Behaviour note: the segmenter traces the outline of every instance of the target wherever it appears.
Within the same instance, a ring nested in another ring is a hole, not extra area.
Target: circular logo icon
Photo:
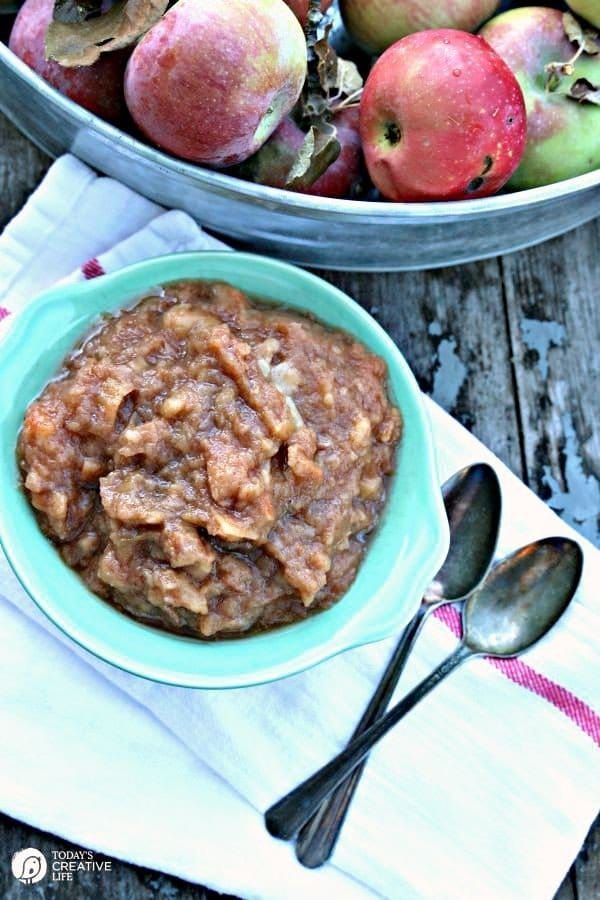
[[[38,850],[34,848],[25,848],[15,853],[12,858],[11,865],[12,873],[21,883],[29,885],[34,884],[42,880],[45,876],[47,872],[47,862],[43,854]]]

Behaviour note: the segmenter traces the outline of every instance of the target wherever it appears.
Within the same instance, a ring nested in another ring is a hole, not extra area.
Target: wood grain
[[[21,134],[4,116],[0,113],[0,230],[23,204],[33,188],[42,178],[50,164],[51,160]]]
[[[600,228],[599,220],[544,245],[495,260],[429,272],[371,275],[352,273],[321,273],[368,308],[397,342],[412,367],[422,388],[478,436],[541,496],[592,537],[598,534],[600,435],[592,426],[600,420],[599,366],[600,326],[599,300]],[[85,896],[129,900],[169,897],[173,900],[215,900],[219,895],[165,875],[113,860],[113,872],[61,887],[60,900]],[[50,161],[0,115],[0,229],[16,213],[49,166]],[[24,845],[48,851],[74,846],[0,814],[0,895],[8,900],[21,896],[23,889],[10,875],[10,855]],[[600,895],[600,826],[597,822],[573,867],[557,893],[555,900],[596,900]],[[36,895],[44,900],[57,896],[53,886],[36,885]]]
[[[515,375],[523,426],[523,444],[530,487],[574,527],[596,544],[600,543],[600,431],[597,427],[600,413],[600,219],[587,226],[531,250],[502,258],[501,263],[514,360]]]

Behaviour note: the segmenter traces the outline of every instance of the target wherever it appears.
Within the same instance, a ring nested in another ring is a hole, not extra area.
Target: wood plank
[[[576,888],[576,893],[578,900],[598,900],[600,896],[600,815],[590,831],[574,867],[574,876]]]
[[[526,251],[504,257],[501,263],[515,365],[515,374],[522,417],[527,475],[531,487],[571,524],[592,541],[600,543],[600,431],[596,426],[600,417],[600,224],[600,218],[562,237]]]
[[[577,900],[577,896],[575,882],[575,877],[573,871],[571,870],[564,879],[553,900]]]
[[[24,203],[28,196],[44,175],[51,162],[49,158],[39,150],[26,138],[0,112],[0,229],[2,229]]]
[[[319,273],[353,297],[374,315],[398,345],[412,368],[421,387],[496,453],[521,478],[524,473],[520,448],[519,427],[510,360],[508,337],[503,302],[500,267],[496,259],[431,271],[378,274],[326,272]]]

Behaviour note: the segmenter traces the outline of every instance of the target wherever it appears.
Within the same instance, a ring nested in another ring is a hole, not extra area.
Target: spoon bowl
[[[512,657],[522,653],[543,637],[560,617],[571,600],[581,576],[583,556],[579,545],[569,539],[556,537],[538,541],[525,547],[498,563],[490,572],[482,587],[473,593],[466,603],[463,612],[463,643],[474,653],[502,657]]]
[[[497,542],[501,515],[501,491],[497,475],[492,467],[485,463],[478,463],[466,467],[454,474],[443,486],[443,497],[450,530],[450,545],[445,561],[426,592],[423,602],[455,602],[464,598],[476,588],[485,576],[493,559]]]

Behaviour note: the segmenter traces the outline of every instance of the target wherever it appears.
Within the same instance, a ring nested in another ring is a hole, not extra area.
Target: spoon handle
[[[296,856],[303,865],[309,868],[316,868],[322,865],[330,858],[342,827],[350,804],[366,764],[366,758],[331,794],[321,805],[315,814],[303,827],[298,837],[296,848]],[[401,674],[418,635],[428,615],[435,607],[422,602],[416,614],[406,627],[385,669],[378,685],[370,701],[352,735],[351,740],[359,736],[385,713]]]
[[[360,763],[378,741],[431,690],[458,666],[472,655],[471,651],[462,644],[425,679],[387,713],[359,736],[350,742],[344,750],[300,785],[268,809],[265,815],[265,825],[272,836],[287,840],[291,839],[312,815],[323,801]]]

